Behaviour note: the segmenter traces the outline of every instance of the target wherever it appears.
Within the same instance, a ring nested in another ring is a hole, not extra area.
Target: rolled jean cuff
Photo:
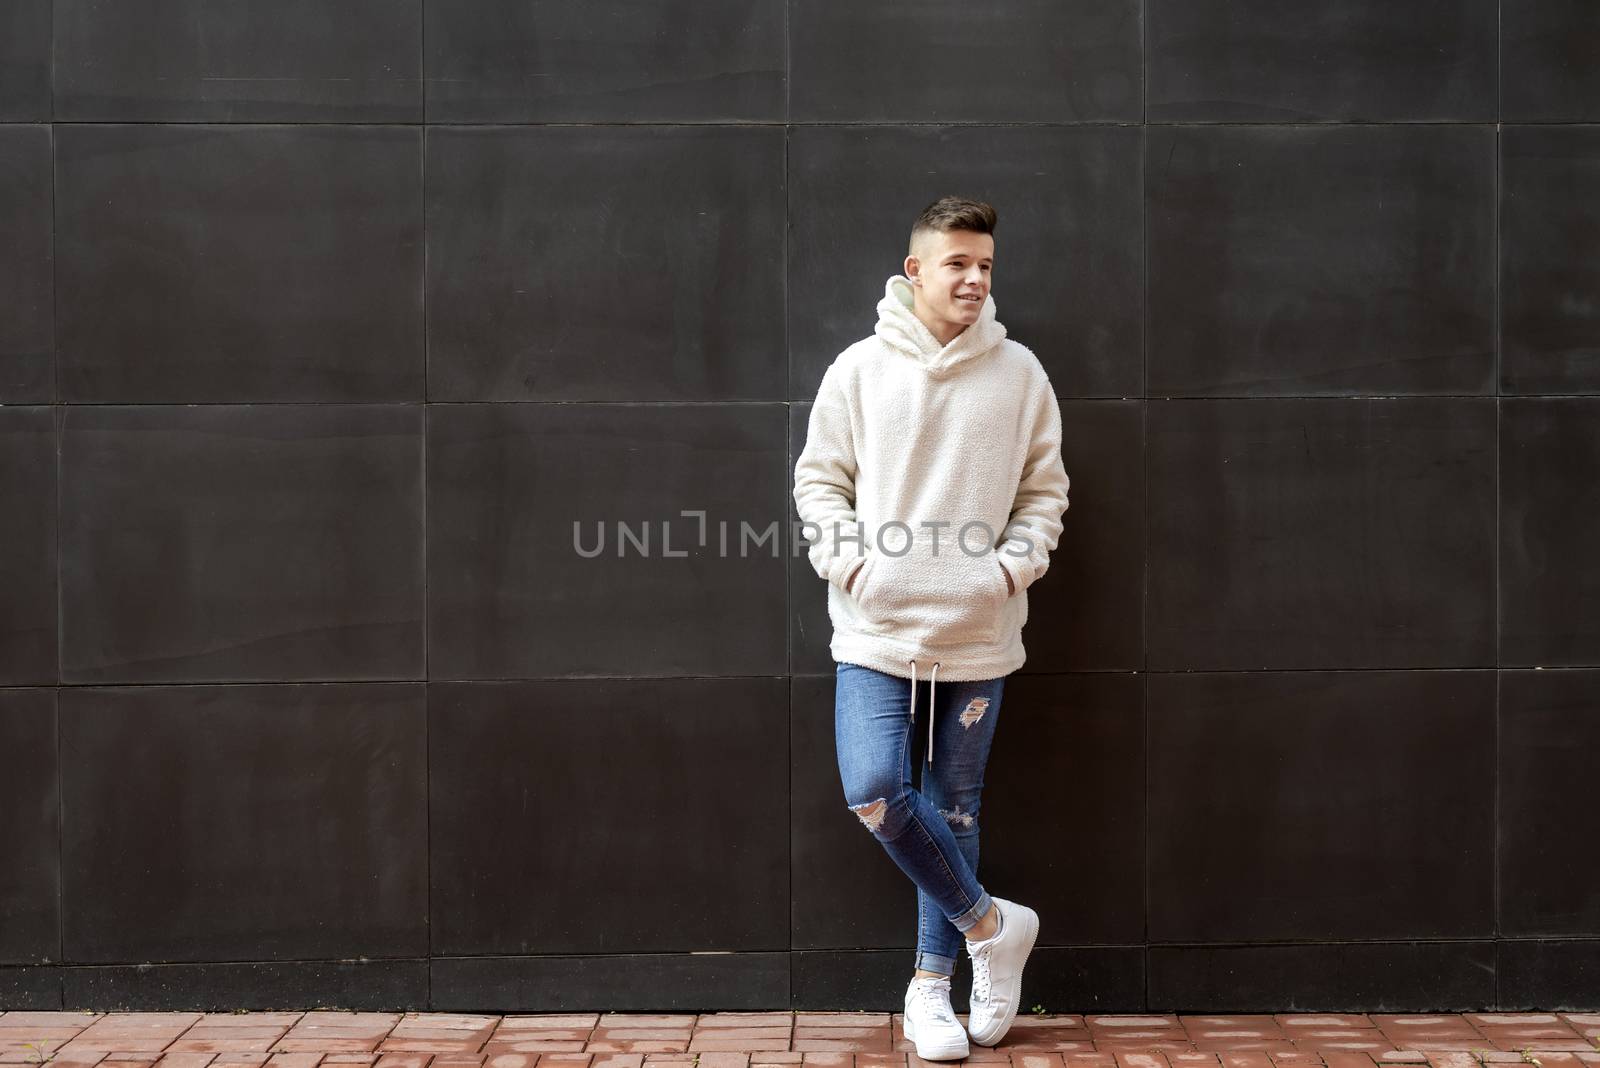
[[[919,950],[914,968],[953,977],[957,962],[952,958]]]
[[[966,912],[951,921],[958,930],[964,933],[976,925],[988,912],[992,905],[992,900],[987,891],[981,891],[978,901]]]

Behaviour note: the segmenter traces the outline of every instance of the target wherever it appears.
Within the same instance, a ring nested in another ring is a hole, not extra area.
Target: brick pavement
[[[656,1068],[927,1068],[923,1062],[903,1036],[901,1014],[786,1012],[687,1014],[584,1013],[523,1015],[317,1011],[302,1012],[180,1012],[112,1013],[31,1011],[0,1012],[0,1064],[47,1063],[64,1068],[220,1068]],[[1234,1015],[1023,1015],[998,1048],[974,1047],[968,1060],[992,1068],[1442,1068],[1472,1068],[1495,1063],[1529,1062],[1539,1068],[1600,1068],[1600,1013],[1374,1014],[1314,1013]]]

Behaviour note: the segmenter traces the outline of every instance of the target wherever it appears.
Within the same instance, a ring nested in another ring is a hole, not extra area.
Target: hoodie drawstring
[[[936,705],[936,685],[937,673],[940,663],[936,661],[931,667],[930,680],[929,728],[927,750],[927,762],[930,767],[932,762],[934,731],[934,717]],[[910,659],[911,671],[911,706],[910,717],[914,722],[915,714],[916,683],[917,664],[915,659]]]

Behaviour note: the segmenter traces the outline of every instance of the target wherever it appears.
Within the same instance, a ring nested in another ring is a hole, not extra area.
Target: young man
[[[1020,1004],[1022,968],[1038,933],[1038,916],[1026,906],[989,895],[977,880],[979,796],[1006,675],[1023,665],[1028,587],[1045,572],[1061,532],[1069,482],[1062,465],[1060,412],[1048,377],[1032,351],[1007,337],[990,296],[996,214],[984,203],[948,196],[928,206],[914,224],[903,274],[888,278],[874,333],[840,352],[822,378],[795,473],[794,497],[816,573],[827,581],[836,677],[836,748],[847,805],[918,888],[919,928],[916,969],[905,999],[905,1033],[925,1060],[963,1059],[971,1041],[992,1046],[1008,1032]],[[927,673],[927,765],[917,789],[910,782],[919,668]],[[972,962],[971,1012],[964,1029],[949,1002],[950,978],[963,942]]]

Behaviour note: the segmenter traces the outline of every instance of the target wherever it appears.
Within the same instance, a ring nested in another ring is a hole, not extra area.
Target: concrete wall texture
[[[1028,997],[1054,1011],[1592,1007],[1600,981],[1600,553],[1600,5],[1578,0],[1016,0],[996,5],[840,0],[145,0],[6,0],[0,7],[0,1000],[4,1008],[397,1007],[451,1010],[897,1008],[915,934],[915,892],[845,807],[834,761],[826,589],[791,543],[721,553],[717,533],[792,519],[791,471],[823,368],[863,335],[918,210],[948,192],[996,204],[998,317],[1044,362],[1061,399],[1073,503],[1050,572],[1033,588],[1027,666],[1009,682],[987,783],[982,878],[1045,917]],[[653,551],[578,557],[572,522],[651,528]]]

